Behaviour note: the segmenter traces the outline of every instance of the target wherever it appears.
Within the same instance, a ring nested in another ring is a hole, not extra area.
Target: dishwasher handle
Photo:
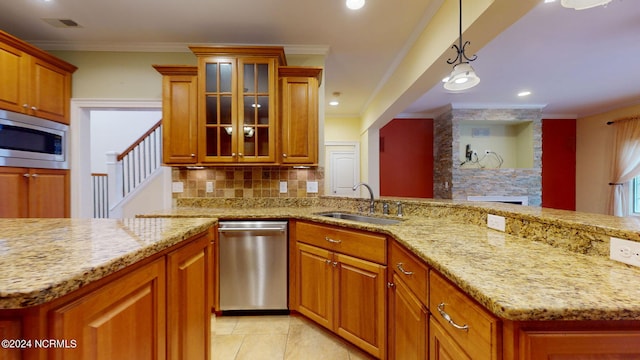
[[[252,231],[272,231],[285,232],[286,228],[279,227],[263,228],[240,228],[229,227],[225,228],[219,228],[218,231],[221,232],[233,232]]]

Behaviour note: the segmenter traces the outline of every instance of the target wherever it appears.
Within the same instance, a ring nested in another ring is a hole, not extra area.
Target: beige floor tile
[[[287,360],[305,359],[312,360],[349,360],[349,351],[342,341],[313,324],[307,323],[291,325],[290,329],[285,356]]]
[[[224,316],[220,317],[212,316],[212,323],[211,328],[213,334],[220,335],[232,334],[238,322],[238,317],[228,317]]]
[[[287,335],[283,334],[246,334],[235,360],[263,360],[283,359],[284,357],[285,347],[287,339]]]
[[[244,335],[217,335],[212,337],[211,344],[211,360],[231,360],[235,359],[244,340]]]
[[[288,334],[289,330],[290,319],[289,316],[284,315],[282,316],[242,316],[237,318],[237,322],[233,332],[235,334],[280,334],[284,335]]]

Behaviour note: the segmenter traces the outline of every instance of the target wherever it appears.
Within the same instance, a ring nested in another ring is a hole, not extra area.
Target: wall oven
[[[8,111],[0,110],[0,166],[26,167],[37,168],[68,169],[68,134],[69,126],[67,125],[31,116]]]

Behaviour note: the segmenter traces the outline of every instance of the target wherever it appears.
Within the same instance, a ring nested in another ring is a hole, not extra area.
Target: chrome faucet
[[[373,192],[371,188],[368,184],[364,183],[360,183],[358,184],[353,186],[353,191],[356,191],[358,187],[362,185],[368,189],[370,196],[369,214],[373,214],[375,210],[374,197]]]

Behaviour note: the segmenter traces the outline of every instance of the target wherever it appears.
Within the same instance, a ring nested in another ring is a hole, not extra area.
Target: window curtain
[[[609,214],[617,216],[627,216],[630,212],[630,188],[629,183],[635,177],[640,175],[640,117],[634,117],[618,120],[612,123],[615,130],[613,149],[614,153],[611,169],[610,197],[609,206]]]

